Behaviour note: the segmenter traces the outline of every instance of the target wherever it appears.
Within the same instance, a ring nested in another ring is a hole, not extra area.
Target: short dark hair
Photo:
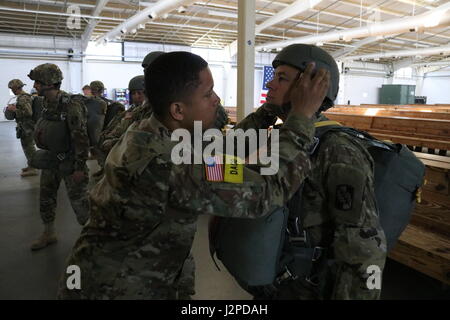
[[[167,53],[156,58],[148,67],[145,71],[145,91],[149,102],[153,108],[155,114],[161,116],[165,116],[171,103],[178,101],[186,102],[192,93],[200,85],[199,73],[203,70],[208,67],[208,63],[204,59],[199,56],[189,52],[180,51]]]
[[[83,86],[82,90],[89,89],[90,89],[92,88],[88,85],[84,85],[86,86]]]

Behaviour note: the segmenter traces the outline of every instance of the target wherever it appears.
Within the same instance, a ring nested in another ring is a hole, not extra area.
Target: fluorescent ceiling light
[[[214,16],[218,16],[232,18],[238,18],[238,15],[236,13],[223,11],[209,10],[208,9],[208,14]]]

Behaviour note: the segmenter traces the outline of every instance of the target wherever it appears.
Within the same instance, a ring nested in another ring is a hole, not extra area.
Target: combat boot
[[[34,176],[38,175],[38,170],[34,168],[28,168],[28,170],[24,171],[20,174],[21,177],[25,177]]]
[[[31,250],[39,250],[48,246],[49,245],[57,242],[57,238],[55,232],[53,223],[47,223],[49,224],[45,224],[45,228],[43,233],[38,239],[33,242],[31,246]]]

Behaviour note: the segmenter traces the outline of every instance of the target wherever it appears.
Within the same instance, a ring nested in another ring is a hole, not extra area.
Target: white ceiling
[[[77,39],[87,35],[90,40],[98,40],[132,16],[153,5],[159,0],[107,0],[104,7],[96,7],[103,1],[83,0],[0,0],[0,33],[73,37]],[[262,49],[265,44],[297,38],[347,30],[363,27],[375,23],[383,23],[388,25],[388,21],[396,19],[405,20],[423,14],[435,8],[450,3],[442,0],[328,0],[320,1],[304,0],[318,3],[314,7],[279,22],[261,31],[256,37],[256,46]],[[120,35],[120,40],[185,45],[198,47],[225,48],[237,39],[237,0],[205,0],[203,1],[189,1],[184,10],[172,10],[166,15],[152,20],[148,19],[135,31]],[[383,54],[387,56],[364,59],[370,61],[391,62],[404,57],[400,54],[389,56],[389,52],[441,47],[448,47],[450,42],[450,10],[447,10],[444,22],[435,27],[405,30],[397,34],[390,34],[388,29],[383,37],[348,39],[339,39],[317,43],[331,53],[358,56],[370,54]],[[256,25],[261,24],[295,2],[294,0],[256,0]],[[426,55],[419,52],[413,55],[415,63],[441,60],[450,57],[450,50]],[[70,29],[67,24],[68,14],[68,7],[74,5],[80,8],[81,18],[79,29]],[[91,20],[92,33],[86,29]],[[94,14],[99,20],[92,20]]]

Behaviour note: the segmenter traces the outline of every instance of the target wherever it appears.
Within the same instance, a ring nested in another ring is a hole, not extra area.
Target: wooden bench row
[[[376,137],[383,140],[389,140],[394,142],[416,147],[425,147],[431,149],[437,149],[441,150],[441,154],[445,155],[447,150],[450,150],[450,120],[446,120],[426,118],[418,118],[387,116],[371,116],[360,114],[349,114],[347,112],[337,112],[329,111],[324,114],[331,120],[337,121],[346,126],[352,127],[369,132]]]
[[[450,105],[446,104],[437,104],[429,105],[431,104],[423,105],[414,104],[412,105],[393,105],[371,104],[362,104],[358,106],[360,107],[371,108],[382,108],[392,110],[412,110],[410,111],[419,110],[429,110],[433,111],[446,112],[446,113],[450,112]],[[336,105],[339,106],[346,106],[344,105]]]
[[[328,110],[328,112],[344,113],[358,115],[386,116],[391,117],[399,117],[431,119],[446,120],[450,120],[450,113],[436,111],[436,112],[413,111],[407,110],[395,110],[376,108],[350,107],[334,107]]]

